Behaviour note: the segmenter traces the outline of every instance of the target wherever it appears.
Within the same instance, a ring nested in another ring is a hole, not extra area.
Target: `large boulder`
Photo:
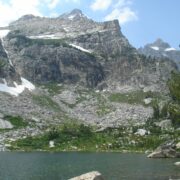
[[[161,145],[156,149],[155,150],[155,151],[148,155],[148,158],[174,158],[179,157],[179,154],[177,153],[175,148],[177,147],[175,146],[174,142],[170,141],[171,142],[167,142]]]
[[[135,132],[136,135],[145,136],[146,134],[150,134],[149,133],[147,130],[143,129],[138,129],[136,133]]]
[[[102,173],[100,173],[96,171],[94,171],[81,175],[80,176],[69,179],[70,180],[104,180],[104,179],[101,174]]]
[[[0,118],[0,129],[12,129],[13,127],[13,125],[8,121],[4,120]]]
[[[172,128],[172,124],[171,120],[167,119],[166,120],[162,120],[162,121],[155,124],[158,126],[163,130],[171,130]]]
[[[179,141],[176,145],[176,149],[180,149],[180,143]]]
[[[180,166],[180,162],[175,162],[174,165],[179,166]]]

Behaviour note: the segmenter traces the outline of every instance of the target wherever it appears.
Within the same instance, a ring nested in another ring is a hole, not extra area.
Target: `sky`
[[[23,15],[28,14],[33,14],[39,16],[53,17],[57,17],[61,14],[70,11],[75,8],[81,9],[85,15],[94,20],[100,22],[109,20],[118,19],[123,33],[128,39],[131,44],[136,48],[143,47],[145,44],[154,42],[158,38],[160,38],[167,42],[173,47],[179,49],[180,39],[180,22],[179,24],[180,16],[180,0],[87,0],[89,1],[81,0],[0,0],[0,27],[5,26],[9,23],[19,18]]]

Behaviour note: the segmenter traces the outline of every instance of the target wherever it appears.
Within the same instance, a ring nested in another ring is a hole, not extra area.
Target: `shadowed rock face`
[[[96,57],[88,53],[83,52],[75,48],[60,40],[33,40],[21,35],[14,35],[10,34],[7,39],[9,50],[11,53],[12,60],[17,70],[22,76],[27,77],[31,81],[36,83],[40,83],[40,84],[49,82],[72,83],[72,84],[79,83],[89,87],[93,87],[103,80],[104,74],[102,67],[97,61]]]
[[[0,40],[0,83],[4,83],[4,80],[10,85],[14,84],[13,83],[13,81],[20,82],[20,78],[14,67],[11,65],[10,65],[7,54],[5,51],[5,50],[2,44],[2,40]]]
[[[112,90],[117,90],[123,86],[130,86],[135,89],[149,87],[149,90],[160,90],[165,88],[167,79],[168,79],[172,70],[176,69],[175,64],[169,60],[165,59],[154,59],[139,55],[137,50],[131,46],[126,38],[121,32],[121,29],[117,20],[99,23],[87,18],[80,10],[76,9],[71,12],[63,14],[57,18],[44,18],[31,15],[27,15],[14,22],[9,25],[11,32],[6,39],[7,47],[14,65],[19,74],[36,83],[57,82],[77,84],[93,87],[103,84],[108,88]]]

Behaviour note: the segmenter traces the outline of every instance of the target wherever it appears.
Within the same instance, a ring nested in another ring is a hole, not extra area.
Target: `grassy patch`
[[[40,46],[47,45],[52,45],[56,47],[60,46],[67,47],[71,48],[71,46],[66,43],[65,39],[30,39],[29,42],[30,45],[36,44]]]
[[[105,104],[100,104],[97,109],[96,112],[99,117],[100,115],[100,117],[105,115],[111,112],[112,111],[111,108],[112,107],[110,107]]]
[[[5,60],[4,59],[0,59],[0,70],[2,68],[7,64]]]
[[[62,88],[64,87],[56,83],[46,83],[48,84],[44,84],[42,87],[43,89],[47,89],[50,94],[53,95],[60,94],[64,88]]]
[[[101,94],[97,94],[96,92],[97,102],[97,109],[96,114],[97,112],[98,116],[103,116],[111,112],[112,111],[112,107],[110,105],[107,101],[105,97],[104,98]]]
[[[135,92],[125,93],[118,93],[112,94],[109,96],[109,100],[112,102],[118,102],[132,104],[140,104],[145,105],[144,100],[146,98],[156,98],[160,97],[158,93],[147,92],[139,91],[133,91]]]
[[[103,116],[111,112],[112,112],[112,108],[110,104],[106,98],[106,97],[101,94],[102,93],[98,93],[91,89],[86,89],[84,90],[78,90],[77,92],[80,96],[79,100],[78,98],[78,103],[79,103],[85,100],[88,100],[88,98],[93,98],[98,101],[97,102],[95,105],[97,106],[97,108],[96,112],[98,116]]]
[[[109,128],[105,130],[100,132],[96,132],[94,127],[86,126],[82,124],[71,123],[67,123],[59,127],[52,128],[46,133],[42,136],[33,137],[29,137],[25,139],[19,140],[15,142],[12,142],[12,150],[41,150],[39,149],[50,151],[91,151],[120,151],[124,150],[133,151],[140,151],[153,150],[162,143],[166,141],[170,138],[177,138],[178,136],[171,132],[171,133],[167,132],[163,132],[159,135],[153,133],[144,136],[136,135],[127,131],[127,128],[121,127],[115,129]],[[54,141],[55,147],[51,148],[49,146],[49,141]]]
[[[180,127],[180,73],[175,73],[174,71],[171,75],[171,79],[169,80],[168,85],[172,99],[169,105],[168,110],[169,115],[170,113],[170,118],[171,118],[174,125],[174,126],[179,127]]]
[[[58,104],[52,100],[49,96],[45,95],[33,95],[33,101],[37,104],[44,107],[49,108],[53,110],[57,111],[61,110]]]
[[[25,121],[24,120],[22,117],[18,116],[12,116],[8,115],[3,118],[8,121],[13,125],[15,129],[20,128],[21,128],[25,127],[29,124]]]

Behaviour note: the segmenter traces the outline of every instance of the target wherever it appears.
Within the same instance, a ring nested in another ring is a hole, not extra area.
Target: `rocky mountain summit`
[[[10,32],[5,40],[7,50],[17,72],[22,76],[34,83],[42,84],[49,82],[81,84],[90,87],[98,87],[101,89],[105,87],[112,91],[113,90],[118,92],[123,87],[127,87],[130,89],[150,89],[154,91],[159,91],[165,88],[166,81],[169,77],[171,71],[177,69],[172,61],[164,59],[158,59],[156,60],[139,55],[138,51],[130,45],[126,37],[122,34],[121,29],[117,20],[105,22],[96,22],[90,19],[79,10],[76,9],[69,13],[66,13],[56,18],[37,17],[32,15],[25,15],[16,21],[11,23],[8,28]]]
[[[139,53],[141,53],[147,56],[149,56],[159,58],[168,58],[172,60],[177,63],[178,68],[180,68],[180,50],[176,49],[172,47],[166,42],[165,42],[161,39],[157,39],[154,43],[148,44],[143,47],[138,49]]]

